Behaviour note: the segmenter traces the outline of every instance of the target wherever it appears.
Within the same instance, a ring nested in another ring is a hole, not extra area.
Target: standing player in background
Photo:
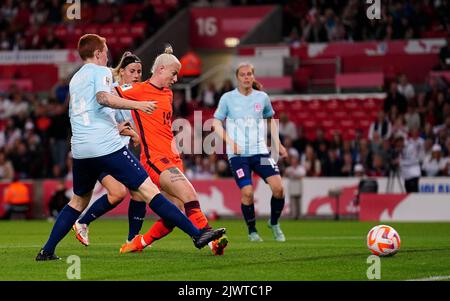
[[[276,241],[285,242],[285,237],[278,222],[285,203],[282,182],[277,164],[274,159],[270,157],[266,142],[265,121],[269,122],[269,126],[275,146],[282,158],[288,154],[280,142],[275,122],[271,120],[274,114],[269,97],[265,92],[260,91],[261,85],[254,79],[254,66],[248,63],[241,63],[236,70],[236,76],[238,83],[238,87],[222,96],[214,116],[213,128],[220,138],[224,140],[227,146],[227,153],[232,171],[237,184],[241,191],[241,209],[248,228],[249,241],[262,241],[257,231],[254,204],[254,192],[252,184],[252,170],[267,182],[272,191],[271,206],[271,215],[268,224]],[[227,117],[226,132],[223,126],[223,122]]]
[[[125,186],[110,175],[102,173],[98,180],[108,192],[95,201],[81,218],[75,222],[73,228],[76,234],[77,239],[85,246],[89,246],[88,226],[90,223],[116,207],[127,195],[127,190]],[[116,85],[129,85],[141,81],[142,71],[142,67],[141,60],[135,55],[128,51],[123,54],[123,55],[118,65],[112,71]],[[128,211],[129,230],[128,237],[129,242],[138,234],[142,227],[146,212],[146,204],[135,200],[136,196],[134,196],[132,191]],[[128,146],[130,142],[130,137],[135,147],[139,142],[139,136],[131,127],[132,118],[130,110],[116,110],[115,115],[115,120],[124,126],[121,132],[121,137],[124,145]]]
[[[152,113],[155,109],[155,104],[150,101],[135,102],[117,97],[111,93],[112,83],[112,75],[110,69],[106,68],[108,50],[105,39],[95,34],[85,34],[78,42],[78,52],[84,64],[74,75],[69,83],[70,99],[69,115],[72,129],[73,177],[73,186],[74,194],[71,200],[60,213],[53,227],[48,240],[36,257],[36,261],[43,261],[60,259],[55,253],[55,249],[58,243],[65,237],[89,202],[95,185],[100,174],[104,172],[112,176],[131,190],[138,196],[137,200],[146,202],[154,212],[169,222],[174,224],[191,236],[196,247],[201,248],[210,242],[220,237],[225,233],[225,229],[213,230],[209,228],[198,229],[192,223],[178,208],[161,195],[157,186],[153,184],[142,166],[123,144],[114,115],[114,109],[127,109],[139,111],[146,115]]]
[[[177,150],[172,147],[174,136],[172,130],[172,108],[173,94],[170,88],[177,80],[177,76],[181,66],[180,62],[172,53],[172,49],[169,45],[163,54],[157,57],[153,65],[151,78],[145,82],[136,83],[131,86],[120,86],[115,88],[120,96],[131,100],[142,101],[146,99],[151,99],[157,101],[157,109],[150,115],[141,113],[136,110],[133,111],[133,117],[141,139],[141,161],[153,182],[157,184],[164,192],[168,194],[168,198],[179,204],[179,208],[183,208],[188,218],[199,228],[210,227],[207,219],[201,210],[196,191],[192,185],[183,173],[183,163]],[[153,242],[169,234],[174,229],[174,224],[167,220],[159,219],[146,234],[136,236],[131,242],[123,245],[120,252],[124,253],[140,251]],[[215,255],[221,255],[228,242],[224,236],[209,245]]]

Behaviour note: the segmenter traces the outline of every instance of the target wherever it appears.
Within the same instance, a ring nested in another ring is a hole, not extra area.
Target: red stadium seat
[[[133,37],[142,37],[145,35],[146,29],[146,24],[145,22],[141,22],[139,23],[135,23],[131,25],[131,29],[130,32]]]
[[[115,29],[113,25],[114,24],[106,24],[100,27],[100,35],[105,36],[116,34],[114,30]]]
[[[303,110],[305,106],[303,101],[293,101],[291,105],[290,104],[290,109],[294,111],[301,111]]]
[[[366,119],[367,119],[368,113],[367,115],[366,111],[353,111],[352,110],[351,115],[355,120]]]

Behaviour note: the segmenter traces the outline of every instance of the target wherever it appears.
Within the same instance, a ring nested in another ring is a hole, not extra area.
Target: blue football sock
[[[248,205],[241,204],[241,210],[243,214],[245,221],[247,225],[249,234],[253,232],[257,232],[256,227],[256,222],[255,213],[254,204]]]
[[[271,221],[271,225],[275,225],[277,224],[283,210],[285,202],[284,196],[283,198],[276,198],[272,196],[271,201],[271,215],[270,219]]]
[[[51,232],[50,236],[48,240],[43,248],[47,253],[52,254],[54,253],[56,246],[66,235],[71,229],[73,225],[81,213],[68,205],[66,205],[61,211],[58,216]]]
[[[158,215],[164,220],[176,226],[182,230],[190,236],[197,236],[201,234],[200,230],[196,228],[190,220],[174,205],[161,194],[159,193],[153,198],[149,204],[149,207]]]
[[[140,231],[142,227],[145,218],[146,212],[146,203],[137,201],[131,199],[129,203],[128,214],[129,228],[128,241],[131,241]]]
[[[90,206],[88,210],[84,215],[79,221],[80,224],[86,224],[88,225],[93,221],[106,213],[116,207],[113,205],[108,201],[107,194],[104,194],[103,196],[98,199]]]

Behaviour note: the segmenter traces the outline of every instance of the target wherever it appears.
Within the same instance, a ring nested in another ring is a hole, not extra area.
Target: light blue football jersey
[[[99,104],[96,99],[96,93],[102,91],[111,93],[112,82],[112,75],[110,69],[105,67],[89,63],[84,65],[75,74],[72,78],[69,84],[70,101],[69,110],[69,114],[72,130],[72,136],[71,141],[73,158],[77,159],[92,158],[110,154],[120,149],[124,146],[119,133],[114,115],[116,110]]]
[[[117,123],[121,123],[125,121],[130,121],[134,128],[134,123],[131,112],[130,110],[120,109],[116,109],[115,112],[115,118],[117,122]],[[124,145],[128,147],[128,146],[130,142],[131,138],[132,137],[128,136],[121,135],[121,138]],[[112,87],[116,87],[120,85],[116,82],[114,82]]]
[[[272,117],[274,115],[274,111],[271,105],[269,96],[263,91],[253,90],[251,94],[247,96],[241,94],[237,88],[222,95],[217,109],[213,117],[222,121],[226,119],[225,125],[227,134],[235,141],[242,151],[242,156],[250,156],[258,154],[269,154],[266,138],[267,132],[267,124],[265,119]],[[231,147],[227,144],[227,153],[229,158],[234,157]]]

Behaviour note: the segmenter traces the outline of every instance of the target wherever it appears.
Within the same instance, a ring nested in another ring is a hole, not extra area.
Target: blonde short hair
[[[168,45],[167,45],[163,53],[157,56],[151,69],[151,73],[156,73],[155,72],[159,66],[166,66],[175,63],[181,64],[178,59],[174,54],[173,56],[173,50],[172,46]]]

